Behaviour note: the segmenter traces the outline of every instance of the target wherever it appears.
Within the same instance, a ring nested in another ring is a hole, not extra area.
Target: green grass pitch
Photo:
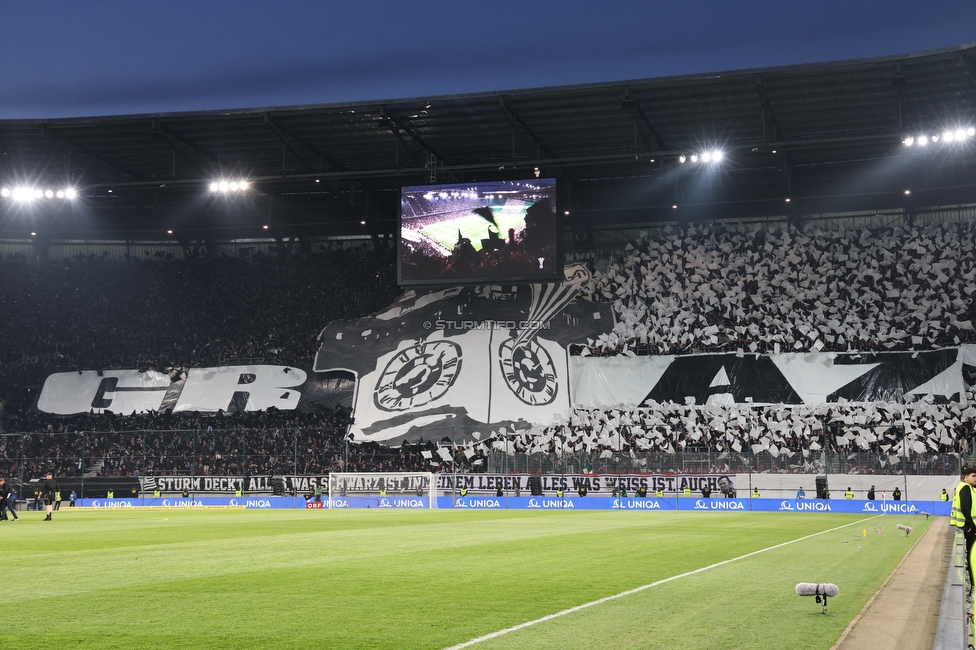
[[[0,523],[4,608],[0,648],[443,648],[634,588],[838,526],[856,524],[685,577],[480,643],[474,648],[829,648],[929,524],[922,518],[775,513],[459,511],[200,510],[60,510],[52,522],[42,522],[43,513],[23,512],[21,521]],[[835,581],[841,594],[830,602],[831,616],[823,616],[812,598],[798,598],[792,588],[798,581]],[[895,529],[897,522],[916,527],[910,538]]]
[[[430,225],[422,229],[421,233],[439,244],[448,250],[453,250],[458,238],[458,230],[469,239],[476,250],[482,250],[481,239],[487,238],[490,225],[488,221],[476,214],[466,216]],[[517,230],[524,227],[525,205],[499,208],[495,210],[494,217],[500,229],[499,235],[503,239],[507,239],[509,227]]]

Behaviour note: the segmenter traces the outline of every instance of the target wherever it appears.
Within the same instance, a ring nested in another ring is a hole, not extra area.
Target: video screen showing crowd
[[[557,242],[556,179],[529,180],[403,187],[401,194],[399,280],[401,285],[484,283],[499,281],[559,279],[560,265]]]

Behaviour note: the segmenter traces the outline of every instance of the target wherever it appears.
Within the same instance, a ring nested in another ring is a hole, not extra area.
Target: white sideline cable
[[[811,538],[865,522],[877,517],[884,516],[879,514],[840,526],[808,535],[713,564],[684,573],[666,578],[622,592],[573,607],[507,628],[478,637],[444,649],[445,650],[459,650],[486,641],[544,622],[597,605],[637,593],[647,589],[699,573]]]

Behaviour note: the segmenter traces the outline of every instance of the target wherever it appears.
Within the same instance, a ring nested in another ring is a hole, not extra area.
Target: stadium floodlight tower
[[[430,472],[333,472],[329,474],[328,507],[370,507],[383,508],[418,507],[437,508],[437,484],[434,474]],[[416,504],[423,499],[427,499],[422,507]]]

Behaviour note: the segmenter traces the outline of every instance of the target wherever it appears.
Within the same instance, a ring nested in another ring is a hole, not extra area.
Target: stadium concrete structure
[[[394,234],[401,186],[421,183],[530,178],[535,174],[559,178],[567,249],[624,244],[641,226],[721,219],[801,221],[826,215],[883,214],[896,218],[935,211],[967,216],[976,200],[972,147],[966,144],[976,105],[976,42],[940,50],[877,58],[586,85],[328,105],[70,119],[0,121],[0,184],[11,194],[0,201],[0,239],[30,242],[42,257],[47,243],[65,240],[160,241],[191,254],[237,238],[286,240],[369,235],[380,245]],[[17,188],[42,195],[27,205],[13,200]],[[70,188],[79,194],[74,200],[60,199],[55,194]],[[704,162],[716,150],[722,160]]]

